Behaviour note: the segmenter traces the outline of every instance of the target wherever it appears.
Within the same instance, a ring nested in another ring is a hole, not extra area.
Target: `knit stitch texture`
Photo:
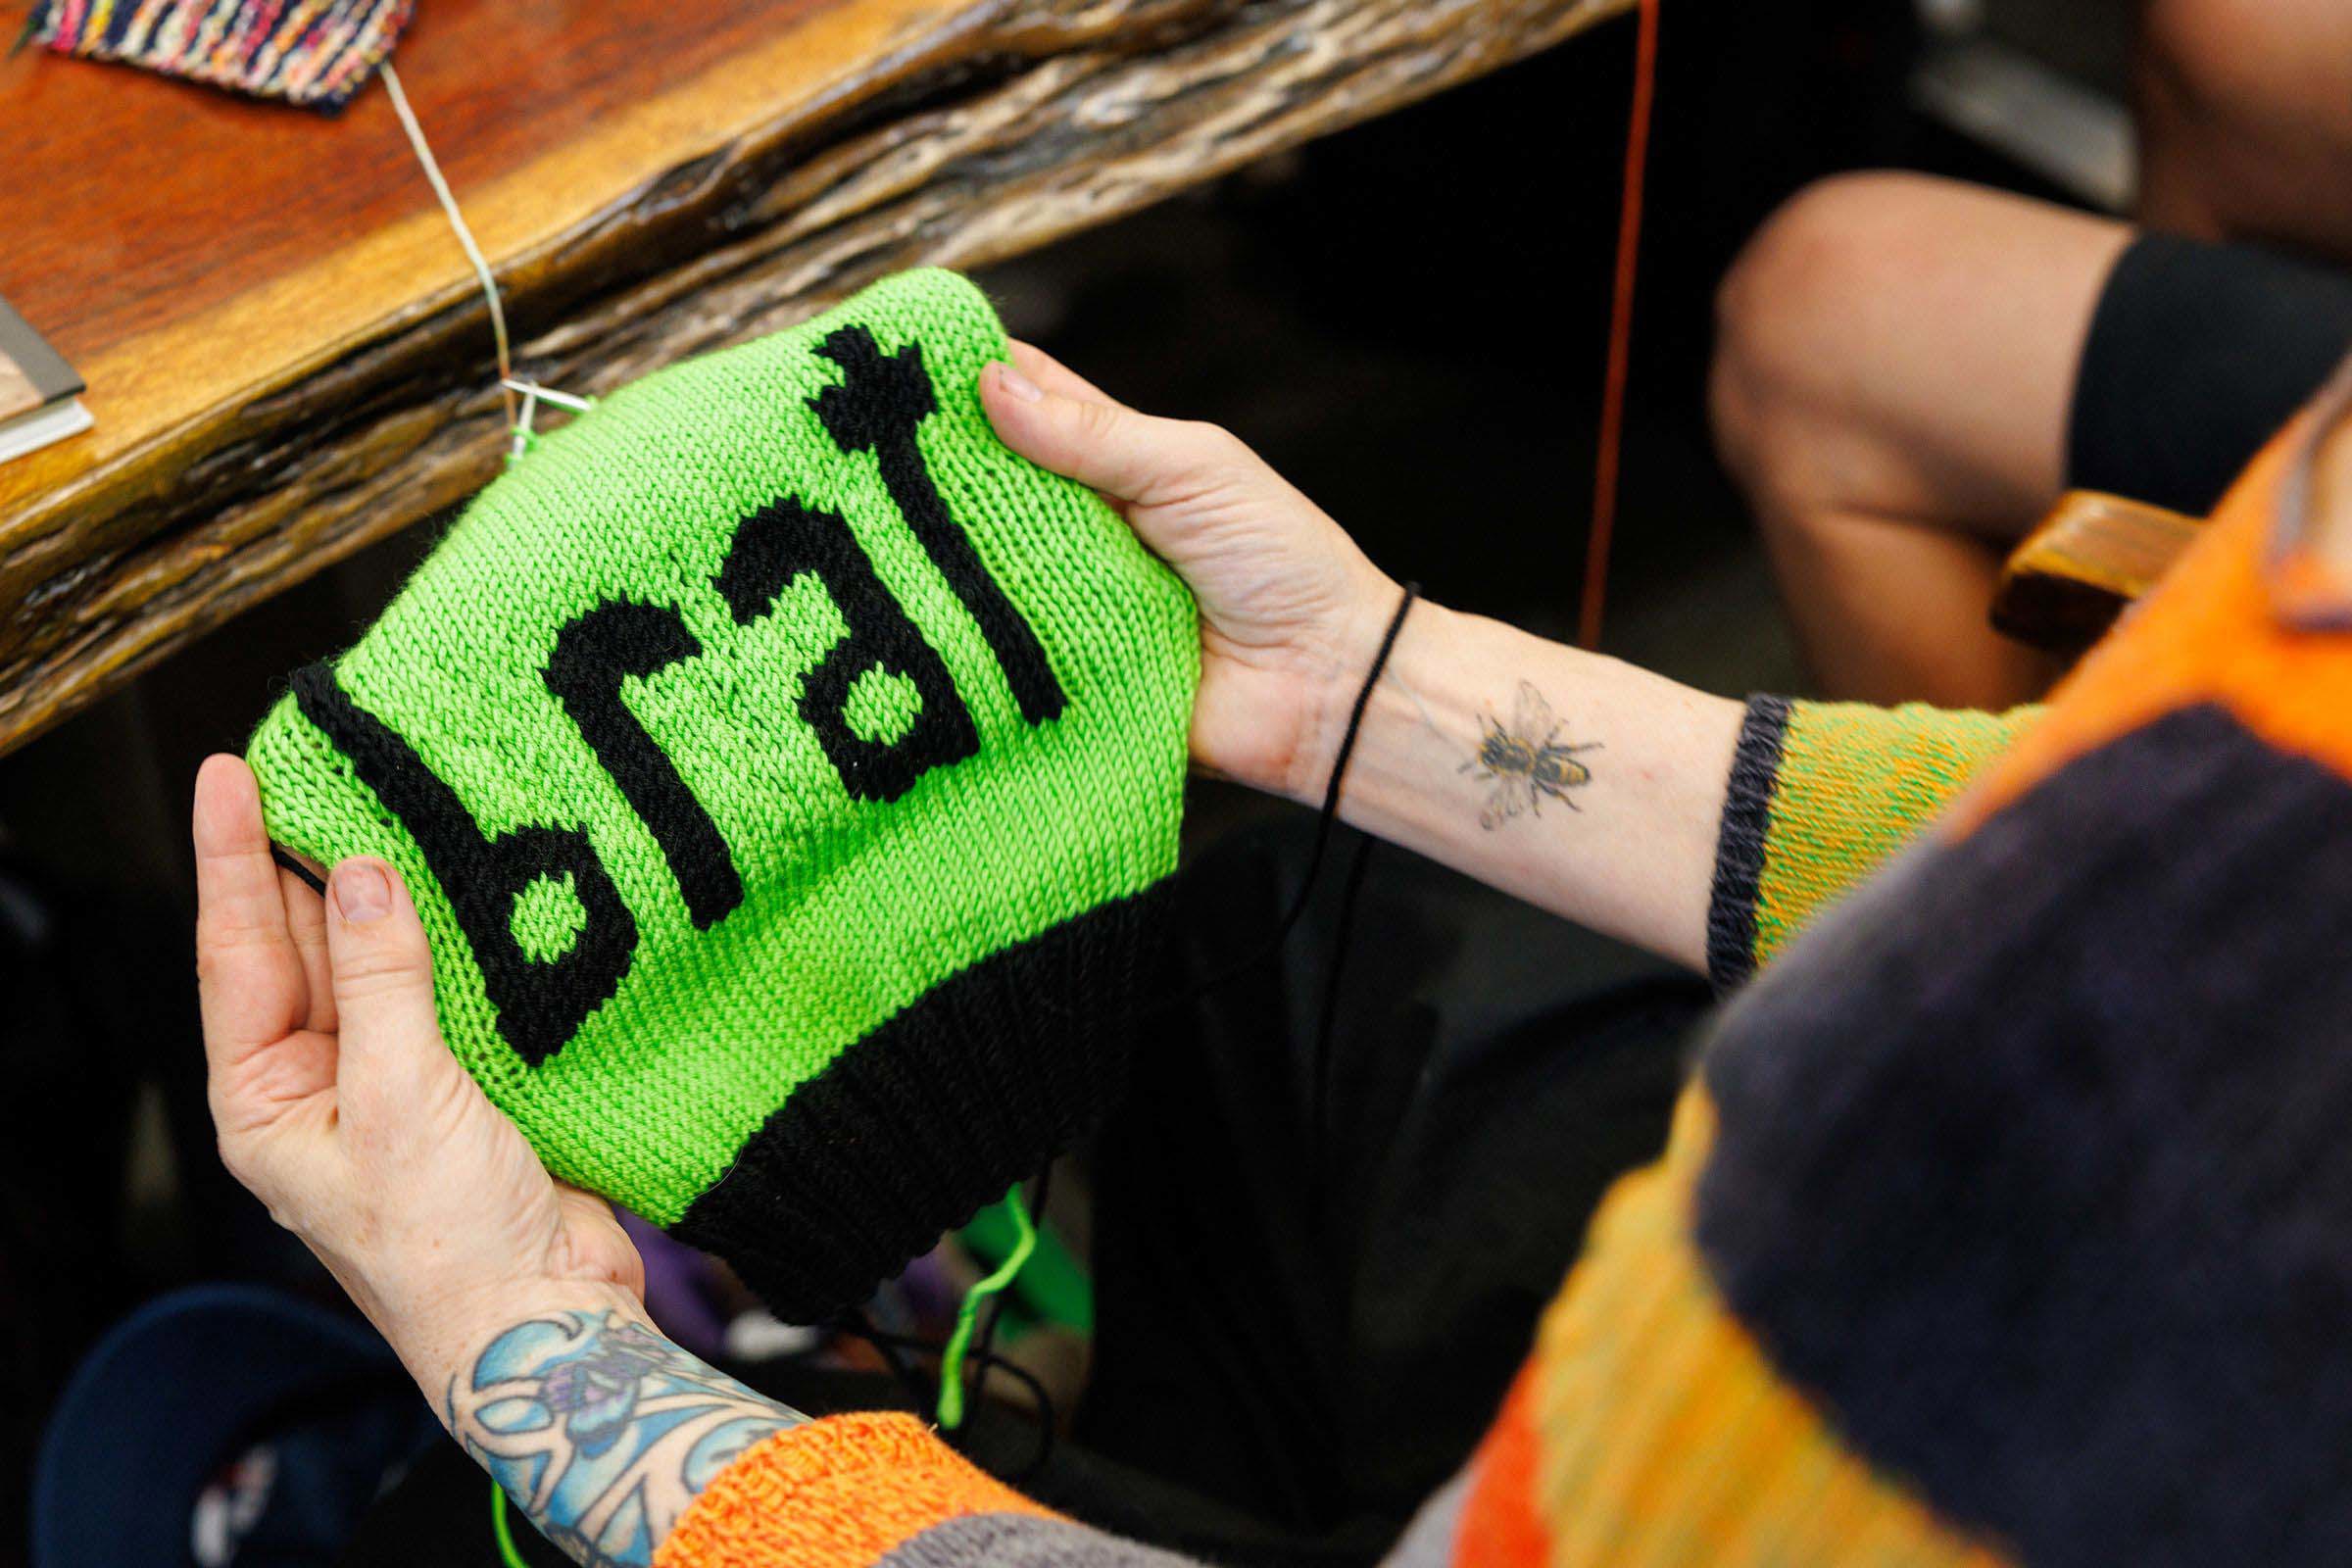
[[[920,1422],[902,1413],[851,1413],[786,1429],[763,1440],[703,1491],[656,1551],[657,1568],[713,1564],[805,1564],[811,1568],[850,1568],[873,1562],[903,1543],[949,1520],[991,1515],[1050,1519],[1049,1511],[981,1471],[938,1442]]]
[[[1752,698],[1740,740],[1723,822],[1709,918],[1709,975],[1721,989],[1733,989],[1784,949],[1818,916],[1910,842],[2042,712],[2032,705],[1999,714],[1909,705],[1893,708]]]
[[[26,26],[34,41],[61,53],[120,62],[227,89],[328,112],[338,111],[367,83],[388,56],[412,17],[413,0],[321,0],[295,6],[260,0],[35,0]]]
[[[1067,1145],[1112,1092],[1153,889],[1174,867],[1199,641],[1190,595],[1093,493],[1027,464],[997,441],[977,402],[976,375],[1007,343],[983,296],[952,273],[894,277],[800,328],[671,368],[618,392],[538,445],[482,493],[366,637],[332,666],[303,671],[250,747],[273,836],[322,861],[378,854],[408,879],[431,940],[440,1018],[452,1050],[559,1174],[668,1226],[717,1210],[697,1238],[721,1248],[809,1312],[858,1289]]]

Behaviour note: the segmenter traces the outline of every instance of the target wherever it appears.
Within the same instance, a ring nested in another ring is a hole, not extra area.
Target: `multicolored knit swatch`
[[[440,1022],[454,1052],[558,1173],[729,1259],[789,1321],[811,1322],[853,1301],[1082,1135],[1118,1090],[1161,891],[1176,859],[1200,637],[1190,594],[1095,494],[1024,461],[999,442],[977,401],[977,374],[1008,347],[987,300],[956,274],[929,270],[893,277],[800,328],[672,368],[614,393],[538,445],[482,493],[368,633],[338,661],[300,672],[249,750],[274,837],[323,862],[372,853],[401,870],[432,940]]]
[[[90,59],[120,62],[215,86],[325,111],[338,110],[361,88],[389,54],[411,17],[413,0],[35,0],[30,25],[33,40],[52,50]]]

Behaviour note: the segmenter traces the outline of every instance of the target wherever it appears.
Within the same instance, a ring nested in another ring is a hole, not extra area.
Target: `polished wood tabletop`
[[[423,0],[395,59],[405,88],[503,288],[520,373],[577,393],[605,390],[686,355],[786,325],[902,266],[975,266],[1117,216],[1275,150],[1375,115],[1544,47],[1629,8],[1633,0]],[[245,100],[132,70],[25,50],[0,66],[0,292],[88,379],[93,430],[0,468],[0,752],[21,743],[193,638],[345,555],[460,500],[494,473],[505,436],[483,299],[378,84],[335,117]]]

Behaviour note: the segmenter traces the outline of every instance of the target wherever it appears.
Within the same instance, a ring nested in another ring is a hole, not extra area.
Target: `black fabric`
[[[2159,233],[2138,237],[2117,262],[2096,309],[2078,374],[2069,438],[2069,486],[2114,493],[2198,516],[2208,514],[2256,454],[2316,392],[2352,346],[2352,274],[2253,246],[2212,244]]]
[[[1719,991],[1727,992],[1745,982],[1753,973],[1757,904],[1769,838],[1773,801],[1791,705],[1779,697],[1759,696],[1750,699],[1738,739],[1718,843],[1708,912],[1707,961],[1710,980]]]
[[[1137,1517],[1114,1497],[1070,1502],[1088,1521],[1226,1561],[1368,1561],[1387,1548],[1416,1507],[1462,1464],[1488,1426],[1580,1244],[1591,1210],[1613,1178],[1657,1153],[1683,1074],[1683,1041],[1710,1002],[1705,984],[1401,852],[1388,852],[1370,864],[1333,1034],[1329,1105],[1314,1104],[1314,1049],[1343,889],[1327,876],[1280,956],[1147,1021],[1136,1052],[1134,1088],[1095,1144],[1097,1325],[1093,1385],[1077,1416],[1077,1441],[1098,1457],[1188,1489],[1209,1506],[1259,1521],[1250,1538],[1184,1516]],[[1181,976],[1222,973],[1255,953],[1293,901],[1313,835],[1308,821],[1250,830],[1186,874],[1176,957]]]
[[[1168,883],[1111,903],[998,953],[936,985],[796,1090],[739,1151],[726,1174],[692,1203],[672,1234],[727,1259],[786,1322],[814,1323],[865,1298],[879,1283],[1091,1131],[1120,1093],[1149,954],[1161,938]]]
[[[1697,1239],[1719,1286],[1776,1362],[1871,1461],[1915,1483],[1936,1509],[2044,1568],[2085,1565],[2337,1564],[2352,1560],[2352,785],[2310,760],[2271,751],[2221,710],[2202,706],[2166,716],[2072,763],[1961,841],[1923,849],[1842,907],[1751,987],[1724,1020],[1704,1067],[1721,1129],[1698,1194]]]

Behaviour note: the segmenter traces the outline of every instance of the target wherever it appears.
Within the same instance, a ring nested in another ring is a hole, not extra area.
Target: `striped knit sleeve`
[[[699,1495],[655,1553],[654,1568],[1202,1568],[1195,1560],[1103,1533],[1056,1514],[973,1467],[913,1417],[899,1412],[838,1415],[777,1432],[745,1451]],[[1383,1563],[1383,1568],[1452,1568],[1479,1560],[1464,1553],[1457,1533],[1466,1476],[1435,1494]]]
[[[946,1446],[922,1422],[901,1412],[837,1415],[777,1432],[744,1452],[698,1496],[655,1553],[655,1568],[1185,1568],[1187,1560],[1070,1522],[983,1473]]]
[[[1733,989],[1777,954],[1817,915],[1906,844],[2042,710],[2031,706],[1996,714],[1907,705],[1891,709],[1757,697],[1750,701],[1737,749],[1720,835],[1709,916],[1709,975],[1719,989]]]

